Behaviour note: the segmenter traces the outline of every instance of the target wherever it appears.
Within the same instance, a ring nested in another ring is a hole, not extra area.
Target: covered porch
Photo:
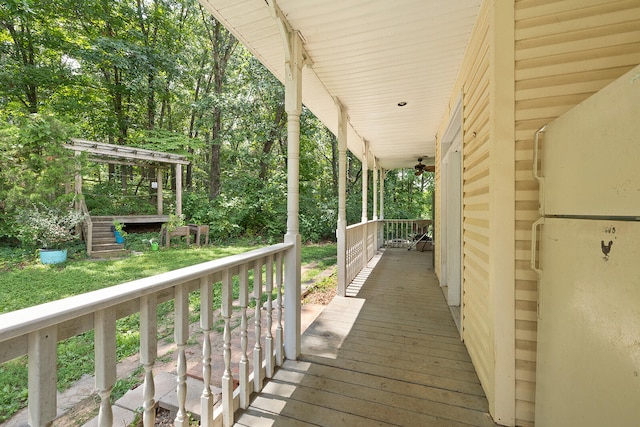
[[[433,271],[430,252],[408,251],[403,248],[382,249],[371,261],[362,282],[357,280],[346,292],[353,297],[336,297],[305,332],[301,340],[301,354],[297,361],[285,361],[248,408],[237,413],[236,426],[332,425],[371,426],[376,425],[495,426],[488,415],[488,403],[466,349],[460,338],[448,306]]]

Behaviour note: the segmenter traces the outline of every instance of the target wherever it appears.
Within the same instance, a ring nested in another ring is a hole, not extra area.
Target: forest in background
[[[54,205],[68,204],[75,159],[62,145],[73,137],[186,155],[191,163],[185,170],[183,212],[191,221],[210,224],[213,238],[222,240],[239,236],[258,237],[268,241],[280,241],[286,226],[286,113],[284,109],[284,87],[236,39],[195,0],[4,0],[0,7],[0,240],[14,240],[16,213],[36,201]],[[334,240],[337,217],[338,161],[336,137],[305,108],[301,120],[300,197],[300,230],[304,241]],[[105,211],[155,209],[150,189],[151,169],[121,165],[101,166],[87,162],[83,169],[94,208]],[[385,218],[430,218],[432,209],[433,174],[414,175],[413,170],[391,170],[385,181]],[[347,217],[349,225],[361,221],[361,163],[349,153],[347,173]],[[372,173],[367,174],[372,189]]]

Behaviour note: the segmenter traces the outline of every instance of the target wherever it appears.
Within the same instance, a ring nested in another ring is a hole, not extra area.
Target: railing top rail
[[[20,336],[54,325],[143,296],[152,294],[182,283],[191,281],[281,252],[293,247],[293,243],[282,243],[218,259],[152,276],[124,283],[110,287],[23,309],[0,315],[0,342]]]

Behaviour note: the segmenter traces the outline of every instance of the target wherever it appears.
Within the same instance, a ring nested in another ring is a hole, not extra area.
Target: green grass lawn
[[[264,245],[244,243],[229,246],[177,247],[152,251],[142,242],[150,236],[140,235],[129,236],[128,247],[135,250],[137,254],[118,260],[91,260],[79,255],[60,265],[46,266],[34,261],[33,255],[20,250],[9,251],[6,247],[0,251],[0,314],[115,285],[125,282],[248,251]],[[58,346],[58,388],[63,391],[85,374],[92,374],[94,370],[93,331],[62,341]],[[26,357],[22,357],[0,365],[0,422],[7,420],[18,410],[25,406],[28,395]],[[117,321],[117,357],[121,359],[136,353],[139,347],[139,335],[138,330],[139,316],[136,314]],[[319,270],[335,264],[336,244],[302,246],[302,264],[318,261],[318,266],[301,279],[308,280]],[[199,305],[199,293],[190,293],[190,312],[194,321],[198,319]],[[158,318],[165,319],[173,310],[173,301],[169,301],[158,307]],[[161,338],[172,334],[171,320],[167,320],[165,324],[160,321]]]

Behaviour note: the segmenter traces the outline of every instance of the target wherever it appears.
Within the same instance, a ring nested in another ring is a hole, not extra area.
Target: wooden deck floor
[[[459,340],[457,330],[431,267],[431,253],[391,249],[386,251],[355,297],[335,298],[304,334],[302,340],[302,355],[297,362],[288,361],[266,385],[262,393],[255,397],[250,408],[237,414],[237,426],[470,426],[494,426],[487,413],[488,405],[465,347]]]

